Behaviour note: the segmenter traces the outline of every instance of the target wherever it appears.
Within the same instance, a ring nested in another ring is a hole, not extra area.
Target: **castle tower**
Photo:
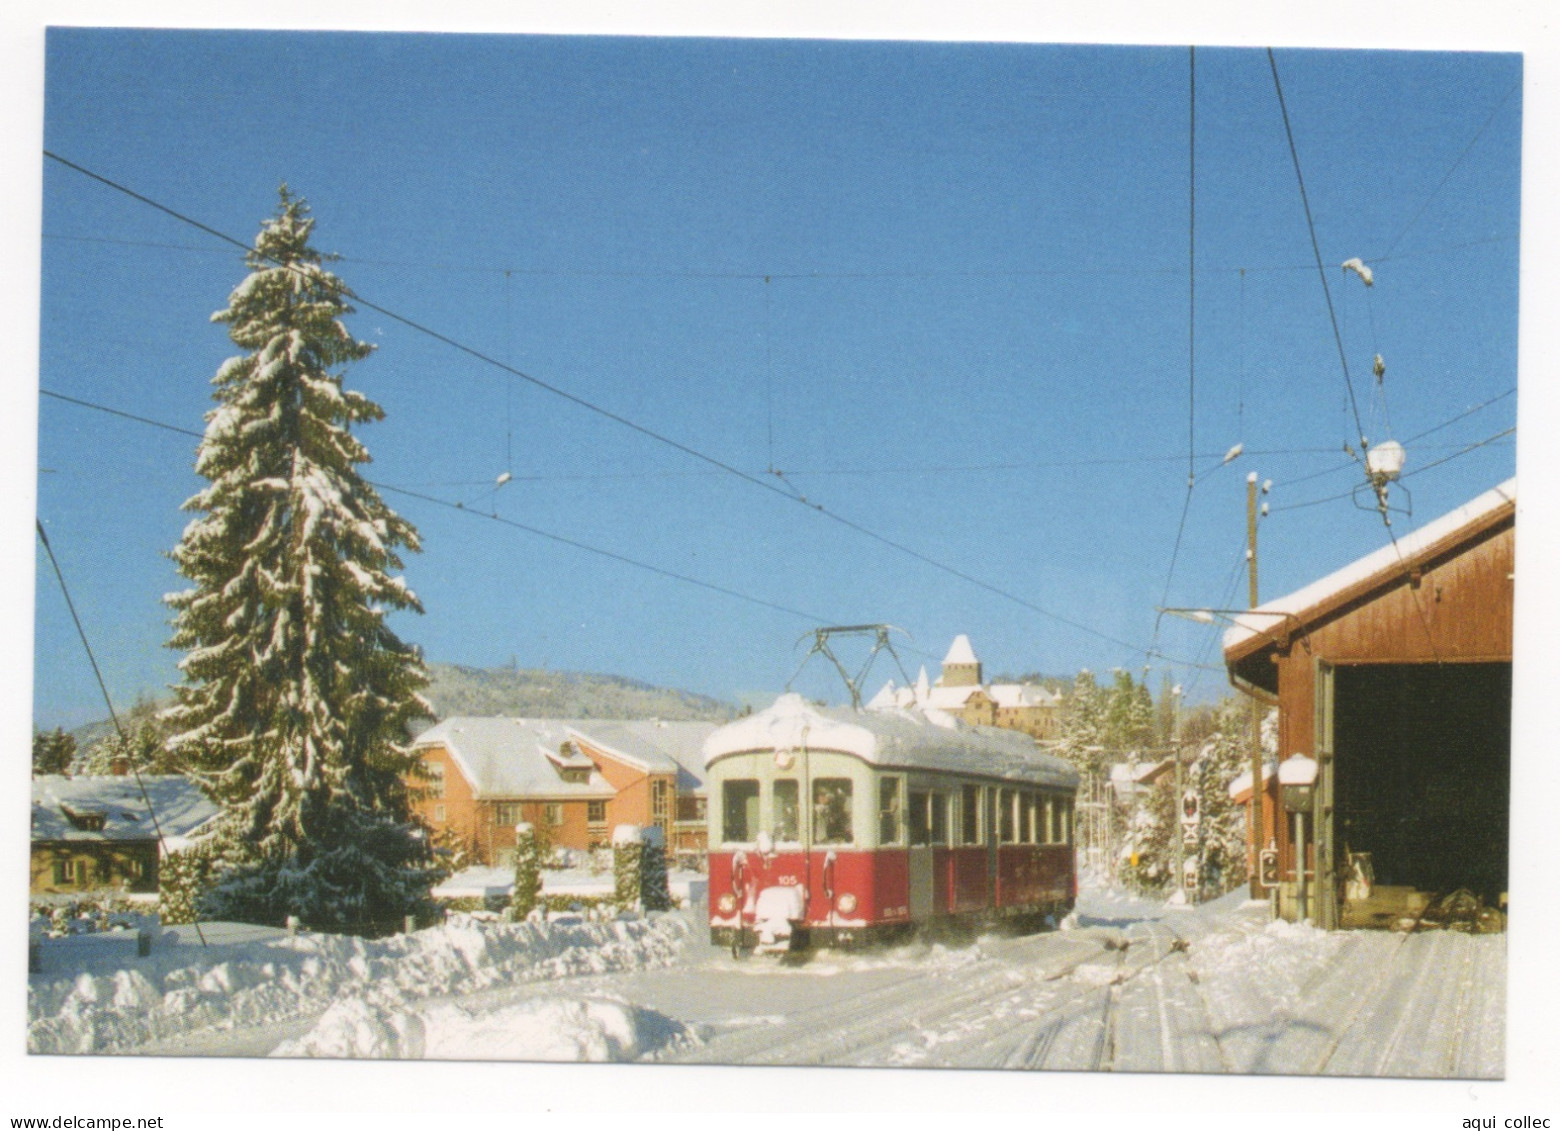
[[[939,684],[944,687],[979,686],[982,681],[982,666],[974,653],[967,634],[958,634],[943,660]]]

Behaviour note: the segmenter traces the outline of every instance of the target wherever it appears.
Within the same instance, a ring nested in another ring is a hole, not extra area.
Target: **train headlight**
[[[728,915],[735,911],[737,904],[735,896],[732,893],[728,892],[721,895],[718,900],[717,906],[721,913]]]
[[[837,899],[836,904],[838,911],[844,914],[850,914],[854,912],[858,905],[858,900],[852,893],[843,893]]]

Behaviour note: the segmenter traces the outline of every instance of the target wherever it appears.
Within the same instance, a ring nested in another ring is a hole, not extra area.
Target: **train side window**
[[[1070,797],[1062,801],[1060,806],[1062,813],[1062,827],[1060,839],[1061,843],[1071,843],[1073,838],[1073,801]]]
[[[813,838],[815,843],[822,845],[850,844],[854,842],[852,822],[853,784],[849,778],[819,778],[813,782]]]
[[[759,822],[759,782],[754,779],[737,779],[724,782],[722,786],[722,837],[725,842],[748,843],[755,840]]]
[[[1015,808],[1015,792],[1010,789],[1002,789],[999,793],[998,809],[999,833],[999,839],[1001,844],[1011,844],[1016,842]]]
[[[910,842],[912,846],[923,846],[930,843],[931,825],[929,814],[930,795],[923,791],[912,790],[909,795],[909,826]]]
[[[1050,811],[1050,835],[1052,843],[1065,843],[1067,838],[1064,829],[1065,820],[1063,799],[1058,798],[1051,801],[1048,807]]]
[[[977,845],[981,843],[980,828],[980,786],[964,785],[962,789],[961,803],[962,843],[966,845]]]
[[[879,831],[878,844],[885,846],[894,845],[902,843],[902,779],[895,777],[882,777],[879,783]]]
[[[1026,844],[1037,844],[1040,838],[1037,834],[1037,799],[1035,794],[1027,791],[1021,795],[1022,811],[1022,841]]]
[[[949,821],[948,816],[949,798],[947,794],[939,792],[931,794],[930,801],[930,842],[937,845],[947,845],[949,841]]]
[[[773,782],[772,819],[772,835],[776,842],[796,842],[800,840],[799,825],[799,784],[797,780],[781,778]]]

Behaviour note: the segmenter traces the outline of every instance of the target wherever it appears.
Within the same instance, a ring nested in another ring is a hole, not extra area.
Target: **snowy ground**
[[[819,952],[797,966],[759,959],[736,960],[709,945],[703,923],[690,912],[599,924],[578,919],[510,926],[463,916],[440,928],[377,941],[251,931],[247,940],[221,934],[204,950],[186,932],[158,943],[149,959],[107,946],[78,952],[79,971],[59,970],[63,955],[46,956],[45,972],[31,978],[29,1049],[56,1052],[613,1061],[644,1060],[755,1064],[1082,1069],[1146,1072],[1267,1073],[1500,1078],[1504,1063],[1506,937],[1447,933],[1325,932],[1267,920],[1266,909],[1232,898],[1184,911],[1104,892],[1084,898],[1075,928],[1041,935],[913,944],[857,953]]]

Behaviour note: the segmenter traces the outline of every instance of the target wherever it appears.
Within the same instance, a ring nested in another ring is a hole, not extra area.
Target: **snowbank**
[[[581,921],[500,923],[455,914],[439,928],[377,940],[307,933],[201,948],[163,936],[147,959],[125,958],[121,967],[68,974],[42,973],[29,977],[28,1048],[35,1053],[91,1053],[126,1050],[211,1027],[252,1026],[318,1014],[342,999],[358,999],[369,1006],[397,1009],[415,1000],[469,993],[495,985],[669,965],[695,927],[686,916],[672,914],[599,923]],[[391,1039],[384,1034],[364,1038],[367,1047],[379,1048]],[[397,1031],[397,1048],[411,1048],[412,1035]]]
[[[546,998],[486,1011],[472,1011],[447,1002],[414,1009],[378,1006],[357,998],[334,1004],[308,1034],[278,1046],[272,1057],[310,1057],[617,1062],[631,1061],[669,1046],[696,1043],[696,1037],[677,1021],[617,998]]]

